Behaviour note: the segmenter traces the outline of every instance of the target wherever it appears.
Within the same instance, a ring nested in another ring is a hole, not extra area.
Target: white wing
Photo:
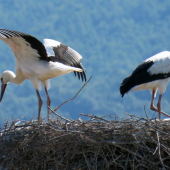
[[[162,74],[170,73],[170,52],[168,51],[164,51],[162,52],[157,54],[147,59],[146,61],[153,61],[154,63],[148,70],[149,73],[152,74],[159,74],[164,73]]]
[[[44,38],[43,43],[47,51],[48,56],[55,56],[53,49],[53,47],[57,47],[60,46],[61,43],[57,41],[50,39],[45,39]]]

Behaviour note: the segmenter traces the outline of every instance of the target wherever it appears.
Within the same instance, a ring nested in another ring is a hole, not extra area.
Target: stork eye
[[[3,82],[3,78],[1,78],[1,82]]]

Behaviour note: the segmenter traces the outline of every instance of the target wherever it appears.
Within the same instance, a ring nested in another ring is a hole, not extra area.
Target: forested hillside
[[[82,62],[87,71],[87,79],[92,75],[93,77],[88,86],[84,88],[74,101],[69,102],[59,109],[59,113],[64,116],[74,119],[80,117],[79,113],[88,113],[95,114],[100,116],[115,113],[119,116],[124,117],[126,112],[137,115],[145,116],[144,109],[144,105],[149,116],[153,116],[154,112],[149,110],[151,96],[149,91],[142,91],[130,93],[121,98],[119,90],[120,85],[123,79],[131,74],[132,71],[145,59],[159,52],[166,50],[170,50],[170,0],[154,0],[150,1],[146,0],[141,1],[131,0],[109,0],[105,1],[101,0],[85,0],[81,1],[75,0],[70,1],[64,0],[49,1],[43,0],[39,1],[29,0],[6,1],[0,0],[0,28],[15,30],[30,34],[42,41],[45,37],[57,40],[69,46],[79,52],[83,57]],[[32,116],[37,117],[38,103],[36,92],[29,80],[19,85],[8,84],[5,95],[0,105],[0,123],[4,122],[6,118],[20,118],[24,115],[29,121]],[[52,109],[74,96],[83,84],[79,79],[72,73],[51,80],[51,87],[48,91],[52,101],[51,105]],[[0,41],[0,74],[5,70],[10,70],[15,71],[15,58],[11,50],[4,42]],[[166,93],[163,94],[162,104],[162,108],[166,113],[170,114],[170,87],[168,84]],[[42,116],[46,117],[46,96],[43,88],[41,91],[43,101]]]

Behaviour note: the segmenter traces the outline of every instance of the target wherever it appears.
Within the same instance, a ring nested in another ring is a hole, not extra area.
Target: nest
[[[1,125],[0,134],[0,169],[18,169],[27,170],[32,169],[37,170],[41,169],[50,170],[54,169],[57,170],[92,170],[96,169],[100,170],[121,169],[168,169],[170,165],[170,121],[166,121],[154,119],[150,119],[142,118],[131,115],[125,119],[120,119],[113,115],[109,120],[105,118],[87,114],[80,114],[89,118],[87,121],[83,121],[79,118],[78,120],[69,120],[60,116],[60,117],[51,119],[49,123],[42,121],[39,126],[36,121],[27,122],[24,120],[16,120],[8,121]]]
[[[41,120],[40,124],[32,120],[28,122],[23,119],[17,120],[11,120],[0,125],[0,170],[11,170],[15,169],[20,170],[92,170],[135,169],[139,170],[148,169],[169,169],[170,165],[170,120],[162,120],[143,118],[127,114],[129,118],[121,119],[113,115],[103,117],[99,117],[88,114],[80,114],[83,116],[88,117],[87,121],[82,121],[81,117],[77,120],[73,120],[62,117],[55,112],[64,104],[74,99],[88,82],[92,78],[90,78],[72,99],[66,101],[54,110],[50,110],[58,117],[54,117],[48,121]]]

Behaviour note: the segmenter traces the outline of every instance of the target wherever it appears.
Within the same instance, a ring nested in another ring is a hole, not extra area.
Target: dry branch
[[[72,101],[73,100],[74,100],[84,87],[88,84],[92,77],[93,76],[91,76],[88,81],[84,83],[84,84],[76,94],[73,98],[66,101],[57,107],[55,108],[53,114],[55,112],[62,106],[68,102]]]

